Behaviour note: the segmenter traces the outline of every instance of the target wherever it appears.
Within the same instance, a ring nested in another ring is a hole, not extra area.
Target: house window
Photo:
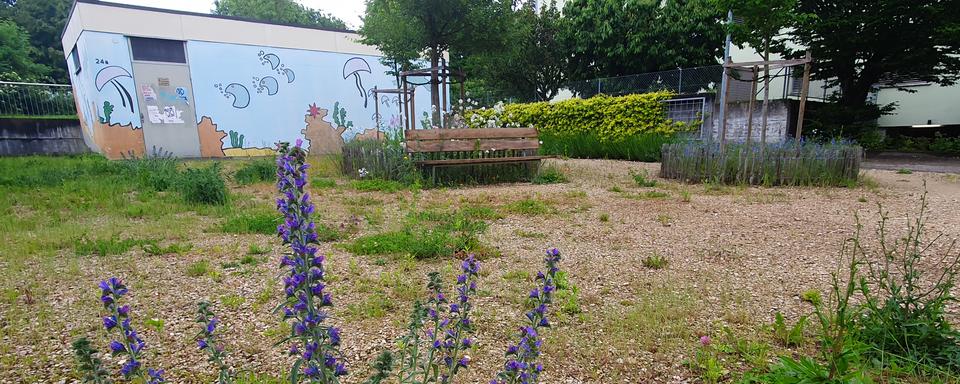
[[[160,39],[133,37],[129,37],[133,60],[176,63],[186,63],[186,56],[183,41]]]
[[[74,72],[75,76],[81,72],[81,63],[76,46],[75,45],[70,54],[71,58],[72,61],[75,68]]]

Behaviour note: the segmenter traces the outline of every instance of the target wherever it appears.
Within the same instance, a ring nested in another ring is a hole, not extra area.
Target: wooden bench
[[[404,131],[406,142],[406,151],[413,157],[419,154],[463,152],[461,153],[469,158],[459,158],[415,160],[416,164],[423,166],[441,166],[532,162],[554,157],[537,155],[540,144],[536,128],[497,128],[408,130]],[[503,157],[483,157],[488,151],[495,152]]]

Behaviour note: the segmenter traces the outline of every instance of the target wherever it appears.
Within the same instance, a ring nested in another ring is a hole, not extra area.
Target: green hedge
[[[563,135],[586,135],[595,136],[600,142],[608,142],[625,140],[640,134],[656,134],[670,136],[678,132],[688,130],[691,125],[671,121],[666,118],[665,106],[662,101],[671,98],[674,94],[667,92],[655,92],[653,93],[619,96],[598,95],[587,99],[570,99],[554,103],[544,102],[505,105],[499,107],[467,111],[464,117],[470,127],[478,128],[490,125],[505,127],[510,126],[526,127],[535,126],[542,134]]]
[[[601,141],[599,136],[593,133],[564,134],[540,133],[541,142],[540,153],[544,155],[555,155],[573,158],[615,159],[650,162],[660,161],[662,145],[676,141],[676,136],[653,133],[640,133],[621,139]]]

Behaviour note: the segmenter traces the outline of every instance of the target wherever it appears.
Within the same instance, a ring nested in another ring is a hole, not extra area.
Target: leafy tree
[[[552,3],[536,11],[533,3],[529,2],[511,13],[500,33],[502,39],[502,48],[491,52],[478,54],[466,58],[468,74],[477,79],[488,88],[495,88],[495,96],[515,98],[523,101],[551,99],[566,79],[566,52],[559,39],[562,19],[559,10]]]
[[[307,25],[335,29],[346,29],[346,25],[342,20],[324,12],[307,7],[292,0],[215,0],[213,14],[231,16],[283,23]]]
[[[16,81],[33,81],[42,79],[50,71],[49,67],[34,62],[32,56],[37,52],[30,44],[29,37],[25,31],[16,24],[8,20],[0,20],[0,79]]]
[[[843,106],[856,108],[864,106],[868,95],[878,83],[894,84],[910,80],[918,80],[947,85],[956,84],[960,73],[960,1],[932,0],[798,0],[798,12],[815,14],[816,18],[796,26],[791,35],[797,43],[810,48],[814,59],[813,76],[839,88],[838,102]],[[792,56],[800,56],[803,52],[792,52]]]
[[[566,21],[562,38],[570,53],[570,77],[576,79],[588,79],[627,75],[670,69],[717,64],[723,48],[724,27],[721,21],[726,13],[710,0],[673,0],[651,1],[609,0],[572,0],[567,2],[563,11]]]
[[[513,2],[493,0],[368,0],[361,34],[365,43],[377,46],[386,56],[401,61],[420,56],[425,51],[432,67],[438,67],[442,56],[454,49],[457,55],[467,56],[471,54],[495,48],[497,39],[491,39],[500,29],[505,13],[510,11]],[[431,77],[431,104],[440,107],[438,75],[435,71]],[[432,118],[435,125],[439,123],[439,111],[434,111]]]
[[[791,27],[808,21],[811,17],[797,12],[797,0],[721,0],[722,7],[731,10],[738,22],[727,26],[734,40],[741,48],[747,43],[765,61],[769,61],[772,52],[785,52],[787,37],[785,33]],[[770,77],[770,65],[763,65],[763,75],[759,80],[763,82],[763,96],[761,132],[761,143],[766,141],[767,118],[769,105]]]
[[[26,33],[33,48],[29,52],[29,57],[37,64],[47,67],[47,71],[30,80],[64,83],[69,82],[66,63],[62,49],[61,35],[72,4],[72,0],[6,0],[0,4],[0,18],[12,21],[21,27]]]

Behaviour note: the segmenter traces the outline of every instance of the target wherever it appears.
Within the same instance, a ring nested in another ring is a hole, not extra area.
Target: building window
[[[74,71],[75,76],[81,72],[81,63],[76,46],[74,46],[70,54],[71,55],[71,59],[75,68]]]
[[[186,63],[186,56],[183,41],[160,39],[133,37],[129,37],[133,60],[178,63]]]

